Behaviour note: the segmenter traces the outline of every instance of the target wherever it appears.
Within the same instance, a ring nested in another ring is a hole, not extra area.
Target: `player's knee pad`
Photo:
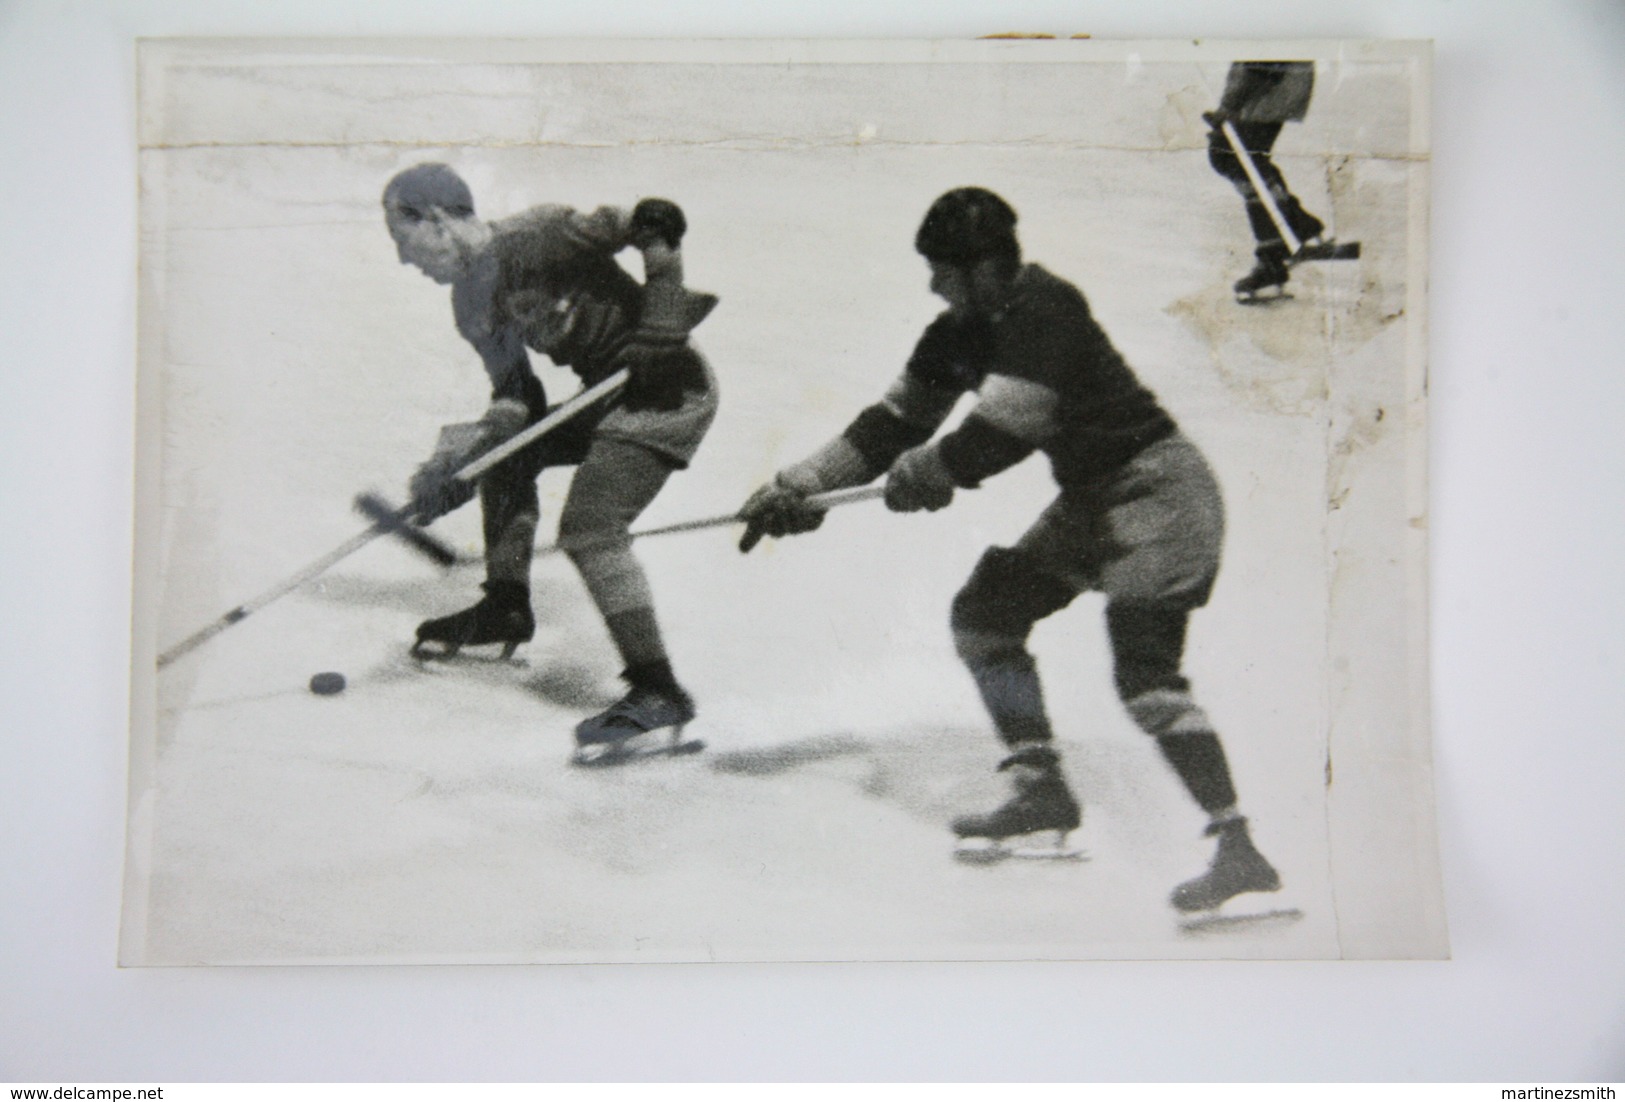
[[[951,624],[956,635],[964,633],[1013,636],[1024,639],[1035,623],[1069,604],[1076,594],[1070,585],[1038,568],[1027,555],[1018,550],[994,547],[985,552],[968,580],[955,597],[952,605]]]
[[[629,523],[609,509],[584,506],[572,501],[568,503],[560,519],[558,531],[559,542],[573,559],[581,552],[616,548],[630,545]]]
[[[1184,645],[1189,613],[1185,608],[1154,603],[1113,600],[1107,604],[1106,622],[1113,659],[1114,680],[1120,697],[1126,702],[1154,689],[1183,689],[1188,686],[1181,673]]]
[[[569,537],[561,536],[560,545],[576,568],[583,573],[608,569],[601,564],[608,562],[616,564],[616,569],[622,569],[621,562],[637,563],[632,555],[630,537],[624,533],[600,531],[596,533],[588,532]]]
[[[1125,700],[1126,709],[1133,720],[1146,733],[1156,737],[1214,734],[1211,722],[1204,711],[1195,702],[1186,687],[1164,687],[1147,690]]]

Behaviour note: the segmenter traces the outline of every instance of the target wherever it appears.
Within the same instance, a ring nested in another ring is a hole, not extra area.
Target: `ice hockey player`
[[[1238,300],[1251,301],[1283,289],[1289,278],[1289,266],[1301,260],[1320,258],[1331,245],[1322,239],[1324,223],[1304,209],[1269,156],[1285,122],[1304,120],[1313,91],[1314,63],[1309,61],[1238,61],[1230,67],[1219,107],[1203,116],[1210,125],[1209,160],[1216,172],[1230,181],[1242,196],[1256,244],[1254,269],[1233,285]],[[1279,211],[1300,244],[1298,252],[1291,252],[1221,127],[1229,120]]]
[[[618,749],[629,737],[683,725],[695,716],[693,701],[677,681],[661,636],[646,575],[632,552],[628,529],[673,473],[687,465],[717,412],[717,391],[712,371],[686,337],[716,300],[684,290],[680,246],[687,224],[681,208],[664,199],[643,199],[629,211],[606,206],[586,214],[564,206],[542,205],[490,223],[476,217],[470,188],[448,165],[420,164],[395,175],[382,195],[386,221],[402,261],[450,288],[455,325],[481,357],[492,386],[489,407],[477,422],[444,427],[436,450],[410,480],[411,506],[424,524],[468,502],[476,490],[451,474],[548,412],[544,389],[529,363],[527,346],[570,368],[590,387],[625,366],[631,378],[618,397],[582,414],[490,470],[478,483],[485,547],[485,597],[469,609],[419,625],[415,654],[432,645],[453,653],[463,646],[503,644],[505,656],[535,634],[528,579],[540,509],[535,479],[546,466],[577,465],[559,521],[559,533],[625,664],[626,697],[577,727],[578,757]],[[641,251],[646,280],[641,286],[613,258],[629,245]]]
[[[884,501],[894,511],[936,510],[1037,451],[1046,453],[1061,492],[1013,547],[988,549],[951,605],[952,637],[1008,752],[999,767],[1014,784],[1010,800],[989,813],[962,816],[952,826],[963,841],[995,842],[1041,831],[1067,832],[1080,824],[1080,809],[1063,774],[1027,639],[1035,624],[1089,590],[1103,590],[1117,691],[1135,723],[1155,739],[1164,757],[1210,820],[1206,833],[1217,838],[1216,856],[1208,872],[1177,887],[1171,903],[1183,912],[1209,909],[1242,892],[1276,890],[1278,874],[1252,845],[1219,738],[1180,671],[1188,617],[1207,601],[1219,563],[1223,521],[1220,493],[1207,463],[1114,349],[1078,289],[1035,264],[1023,264],[1013,208],[990,190],[967,187],[949,191],[931,204],[914,241],[931,268],[930,287],[949,307],[926,328],[901,374],[878,403],[863,410],[841,434],[755,492],[741,511],[748,524],[740,548],[748,552],[765,534],[777,537],[818,528],[823,516],[807,497],[885,476]],[[933,440],[957,400],[967,390],[978,391],[976,403],[958,427]]]

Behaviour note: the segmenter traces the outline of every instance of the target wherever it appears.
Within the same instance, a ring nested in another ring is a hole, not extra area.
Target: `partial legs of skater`
[[[1035,661],[1025,645],[1035,623],[1069,604],[1077,593],[1071,586],[1037,569],[1028,557],[1015,549],[989,548],[953,602],[951,623],[957,652],[971,674],[1007,753],[998,768],[1011,780],[1012,794],[1005,803],[986,813],[960,816],[952,825],[961,840],[984,840],[998,845],[1008,838],[1046,831],[1056,831],[1056,852],[1064,851],[1066,835],[1081,824],[1081,810],[1062,773],[1060,757],[1052,745],[1053,737]]]
[[[1236,297],[1248,301],[1284,287],[1288,280],[1292,253],[1253,183],[1222,130],[1215,125],[1209,136],[1209,161],[1216,172],[1231,182],[1243,199],[1247,217],[1255,242],[1255,268],[1235,284]],[[1233,127],[1282,217],[1302,246],[1318,242],[1324,230],[1323,221],[1306,211],[1269,155],[1283,124],[1231,122]]]
[[[618,703],[577,726],[577,738],[580,745],[613,744],[649,731],[680,727],[695,717],[694,703],[676,679],[657,618],[648,578],[633,551],[629,529],[660,491],[674,469],[670,460],[641,445],[604,436],[595,439],[576,473],[560,519],[559,539],[577,568],[622,659],[629,691]]]
[[[1239,813],[1237,796],[1223,746],[1206,713],[1196,703],[1181,669],[1189,610],[1152,603],[1111,601],[1106,610],[1108,633],[1113,651],[1115,687],[1133,721],[1155,739],[1160,752],[1196,803],[1210,818],[1205,833],[1219,839],[1213,862],[1207,873],[1179,885],[1170,900],[1179,911],[1208,910],[1243,892],[1277,890],[1280,882],[1276,872],[1251,843],[1246,819]]]

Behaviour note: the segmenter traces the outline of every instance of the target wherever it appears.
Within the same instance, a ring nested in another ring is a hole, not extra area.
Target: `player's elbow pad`
[[[902,452],[929,441],[934,429],[906,421],[886,405],[877,404],[864,409],[842,434],[863,456],[873,471],[886,471]]]
[[[1033,444],[998,427],[988,420],[973,413],[956,429],[944,437],[938,446],[942,460],[958,486],[975,489],[984,480],[1005,470],[1029,456],[1036,449]]]

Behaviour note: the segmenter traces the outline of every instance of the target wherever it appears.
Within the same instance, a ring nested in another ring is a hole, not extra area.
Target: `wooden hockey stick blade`
[[[1310,261],[1334,261],[1359,259],[1361,255],[1361,242],[1342,242],[1330,241],[1316,244],[1306,244],[1291,257],[1289,262],[1293,264]]]
[[[376,493],[364,493],[357,496],[354,503],[357,510],[389,534],[398,537],[407,545],[443,567],[448,567],[458,560],[457,551],[409,521],[409,509],[396,509]]]

